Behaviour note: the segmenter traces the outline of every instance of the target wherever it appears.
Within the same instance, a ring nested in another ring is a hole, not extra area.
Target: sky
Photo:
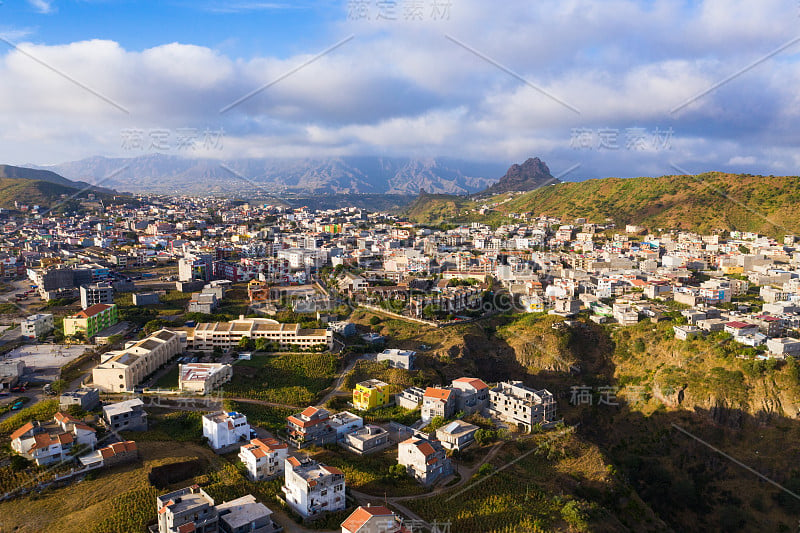
[[[800,4],[795,0],[684,0],[519,0],[410,0],[232,1],[3,0],[0,9],[0,163],[48,165],[94,156],[131,157],[155,153],[221,159],[248,157],[324,157],[370,155],[428,158],[441,157],[512,164],[536,155],[548,163],[553,174],[567,180],[726,171],[770,175],[797,175],[800,107]]]

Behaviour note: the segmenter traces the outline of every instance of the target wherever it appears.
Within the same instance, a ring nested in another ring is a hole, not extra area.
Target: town
[[[313,211],[211,198],[149,197],[108,205],[89,197],[78,212],[58,216],[27,204],[0,214],[3,230],[0,265],[4,292],[1,377],[3,419],[0,426],[7,442],[0,499],[9,501],[127,468],[143,468],[154,442],[175,442],[174,456],[181,458],[180,448],[200,442],[212,455],[149,466],[148,500],[117,520],[137,520],[155,532],[301,531],[296,524],[345,532],[437,530],[447,527],[408,502],[460,486],[490,471],[489,460],[503,442],[542,437],[569,429],[560,412],[568,407],[564,386],[552,391],[520,374],[500,381],[476,372],[448,379],[431,370],[436,348],[381,332],[384,320],[438,332],[502,315],[551,316],[554,328],[578,328],[582,322],[623,329],[644,322],[668,322],[676,340],[710,337],[733,345],[737,357],[754,361],[782,361],[800,355],[800,252],[793,234],[779,240],[737,231],[704,234],[517,214],[498,227],[477,223],[440,227],[411,223],[401,215],[349,208]],[[360,465],[384,470],[366,483]],[[238,473],[243,483],[221,481]]]

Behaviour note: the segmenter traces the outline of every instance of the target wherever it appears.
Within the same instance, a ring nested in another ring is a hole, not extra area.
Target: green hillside
[[[5,178],[22,179],[49,182],[64,186],[75,186],[76,183],[51,171],[28,168],[9,165],[0,165],[0,178]]]
[[[651,228],[678,228],[706,232],[715,229],[738,229],[772,235],[800,232],[800,177],[760,176],[712,172],[694,176],[688,175],[625,179],[611,178],[556,184],[518,195],[496,206],[488,216],[477,216],[476,204],[462,198],[443,195],[425,195],[412,204],[405,213],[413,220],[426,223],[445,220],[464,222],[483,219],[489,222],[500,220],[509,213],[528,213],[563,217],[569,219],[584,217],[593,222],[613,221],[617,224],[635,223]],[[494,197],[485,203],[497,202],[505,197]]]
[[[24,204],[31,205],[50,206],[61,200],[62,195],[72,196],[81,190],[79,189],[44,181],[25,179],[0,178],[0,208],[13,209],[15,200]]]

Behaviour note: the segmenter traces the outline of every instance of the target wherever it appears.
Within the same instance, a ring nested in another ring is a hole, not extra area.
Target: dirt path
[[[332,398],[340,393],[339,389],[342,385],[346,377],[354,368],[358,361],[364,358],[358,358],[350,362],[340,373],[328,392],[327,392],[317,404],[317,406],[323,406]]]

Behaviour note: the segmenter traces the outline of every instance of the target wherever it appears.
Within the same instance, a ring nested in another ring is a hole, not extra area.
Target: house
[[[618,323],[624,326],[634,325],[638,323],[639,319],[638,313],[630,304],[624,303],[614,303],[612,307],[613,317]]]
[[[553,394],[545,389],[535,390],[526,386],[520,381],[510,381],[500,383],[489,391],[489,406],[487,411],[491,416],[495,416],[507,423],[516,425],[521,431],[531,431],[534,425],[553,421],[556,416],[556,404]]]
[[[68,391],[61,394],[59,401],[60,409],[65,410],[74,404],[84,411],[88,411],[92,409],[100,403],[99,389],[95,388],[82,388],[75,391]]]
[[[408,474],[424,485],[429,485],[452,473],[452,464],[441,443],[437,440],[416,435],[398,444],[398,463],[406,466]]]
[[[366,279],[350,272],[343,272],[338,280],[338,286],[340,290],[351,293],[358,292],[364,290],[368,287],[368,283]]]
[[[785,357],[786,356],[800,357],[800,340],[786,337],[782,337],[780,338],[774,338],[766,340],[766,346],[769,353],[773,355]]]
[[[21,322],[21,335],[27,339],[37,339],[48,334],[54,330],[54,320],[52,314],[44,314],[40,313],[29,316]]]
[[[147,431],[147,414],[144,409],[144,405],[141,399],[136,398],[104,406],[103,416],[108,427],[113,430],[138,431]]]
[[[111,467],[116,465],[134,461],[139,457],[138,449],[135,441],[123,441],[114,443],[108,446],[101,448],[79,458],[82,465],[87,466],[96,466]]]
[[[92,372],[94,385],[106,392],[117,392],[132,391],[138,385],[176,355],[183,352],[184,346],[184,336],[182,332],[176,332],[165,329],[161,329],[140,341],[129,343],[125,349],[106,352],[101,357],[101,362]]]
[[[39,466],[45,465],[69,459],[73,450],[79,446],[93,449],[96,443],[95,430],[76,419],[62,413],[56,413],[54,419],[47,423],[32,421],[25,424],[10,435],[12,450],[24,457],[35,462]]]
[[[419,387],[410,387],[405,389],[396,395],[396,401],[397,405],[403,408],[413,410],[419,408],[420,404],[422,403],[425,391]]]
[[[478,426],[460,420],[456,420],[436,430],[436,437],[446,449],[457,450],[462,450],[474,442],[475,432],[479,429]]]
[[[423,421],[428,421],[437,416],[445,418],[451,418],[455,412],[456,396],[451,389],[427,387],[423,396],[421,416]]]
[[[379,426],[370,424],[345,434],[339,442],[340,446],[359,455],[362,455],[383,449],[389,442],[389,432]]]
[[[86,309],[97,304],[105,304],[109,305],[114,303],[114,290],[110,282],[99,282],[101,283],[81,285],[79,289],[81,308]]]
[[[690,340],[700,336],[701,335],[701,331],[699,327],[691,325],[677,325],[672,327],[675,334],[675,338],[679,340]]]
[[[158,533],[217,533],[219,529],[219,518],[213,499],[197,485],[193,485],[157,497],[157,505]]]
[[[724,331],[734,336],[734,338],[739,337],[743,337],[751,335],[754,335],[759,332],[758,325],[740,321],[731,321],[724,324]]]
[[[341,524],[341,533],[411,533],[407,529],[403,527],[401,519],[385,506],[372,506],[368,505],[359,507]]]
[[[251,428],[247,421],[246,416],[237,412],[228,412],[221,411],[213,413],[205,414],[202,418],[203,436],[207,438],[210,446],[216,453],[225,453],[239,447],[244,442],[249,440]]]
[[[351,432],[363,427],[363,418],[347,411],[344,411],[330,416],[329,421],[330,426],[336,431],[336,440],[339,441],[343,439],[345,435]]]
[[[216,506],[219,522],[219,532],[224,533],[277,533],[283,529],[272,520],[272,511],[263,504],[257,501],[253,495],[249,494]]]
[[[310,518],[327,511],[337,511],[342,510],[346,507],[345,492],[345,478],[343,472],[337,468],[324,465],[307,458],[288,457],[284,464],[285,480],[282,489],[287,505],[304,518]]]
[[[451,385],[452,389],[456,394],[455,401],[455,412],[464,412],[465,416],[475,413],[480,413],[488,407],[489,395],[489,387],[485,382],[477,378],[464,377],[453,380]]]
[[[335,442],[337,437],[336,431],[332,426],[330,422],[330,412],[323,408],[309,407],[297,415],[291,415],[287,417],[287,432],[291,441],[299,447],[306,446],[311,444],[322,445]]]
[[[356,384],[353,393],[353,407],[359,410],[367,410],[388,404],[390,397],[391,389],[390,385],[377,379],[370,379]]]
[[[414,361],[416,357],[416,352],[411,350],[387,349],[382,352],[377,354],[376,360],[379,362],[388,361],[391,368],[399,368],[407,370],[412,370],[414,366]]]
[[[240,449],[239,458],[245,466],[247,470],[249,478],[254,481],[261,481],[271,479],[283,473],[284,462],[288,455],[288,445],[275,439],[253,439],[247,444],[242,445]]]
[[[231,380],[233,373],[231,364],[211,363],[189,363],[187,364],[179,364],[179,390],[202,394],[206,394],[219,387],[223,384]]]
[[[65,317],[63,322],[64,332],[65,336],[74,336],[79,333],[82,333],[86,339],[90,339],[102,330],[115,324],[118,322],[117,304],[97,304],[84,309],[71,317]]]

